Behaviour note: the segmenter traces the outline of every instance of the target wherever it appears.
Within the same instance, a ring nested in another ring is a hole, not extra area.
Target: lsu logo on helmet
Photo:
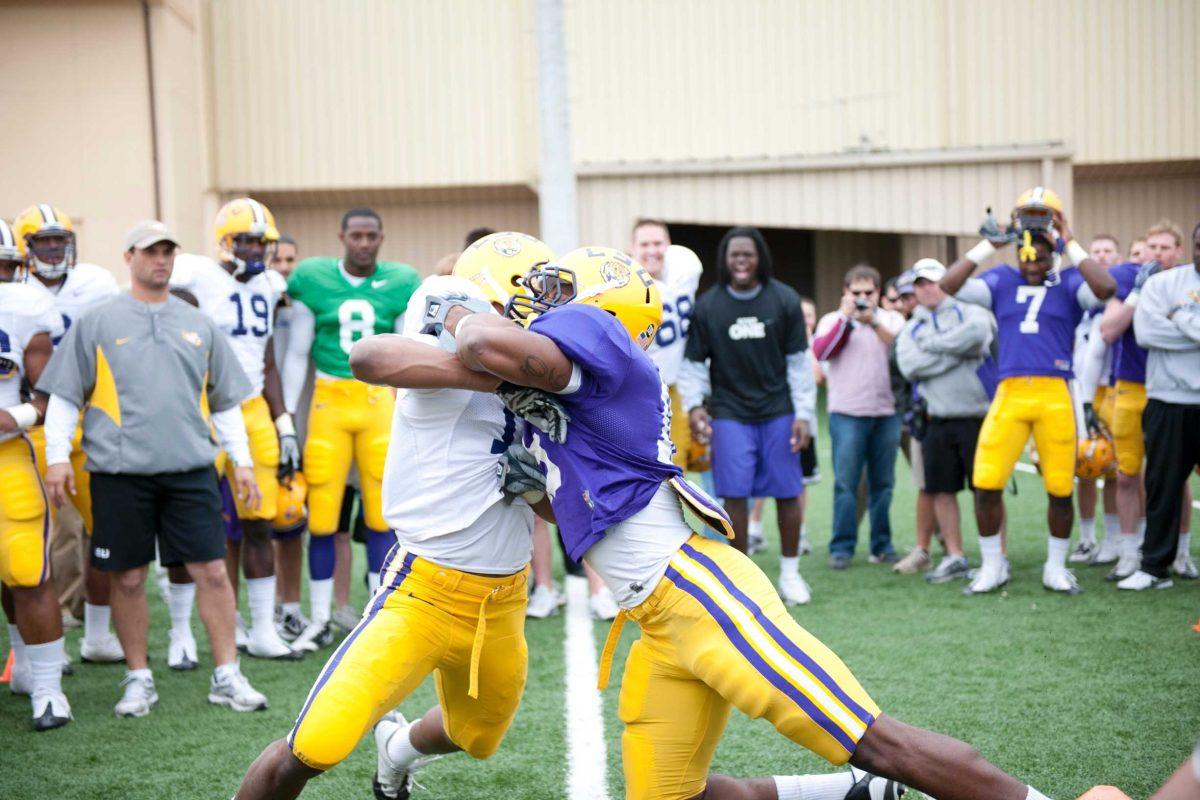
[[[298,472],[292,475],[290,482],[280,482],[277,497],[277,513],[273,523],[275,528],[285,528],[294,526],[306,517],[307,483],[302,474]]]
[[[460,255],[451,272],[453,276],[464,278],[478,286],[488,301],[503,307],[513,295],[521,291],[521,279],[530,271],[554,260],[554,253],[546,244],[534,237],[520,232],[505,231],[490,234],[475,241]]]
[[[1115,452],[1111,439],[1102,434],[1095,434],[1079,440],[1077,444],[1076,475],[1080,479],[1093,480],[1112,473],[1116,464]]]
[[[12,232],[19,248],[23,251],[25,268],[49,280],[57,280],[65,276],[76,264],[76,240],[73,223],[69,216],[50,204],[40,203],[27,208],[18,215],[14,221]]]

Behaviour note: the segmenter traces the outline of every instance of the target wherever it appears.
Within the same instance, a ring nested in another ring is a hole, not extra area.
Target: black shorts
[[[215,469],[211,466],[185,472],[150,475],[91,473],[93,524],[91,564],[100,571],[124,571],[144,566],[154,560],[156,538],[160,562],[165,566],[211,561],[225,556],[225,531],[221,516],[222,508]]]
[[[810,439],[808,445],[800,451],[800,458],[803,481],[805,485],[814,484],[820,481],[820,475],[816,449],[815,439]]]
[[[931,493],[956,493],[965,488],[973,488],[971,481],[978,437],[984,418],[936,418],[930,417],[921,444],[925,478],[924,491]]]

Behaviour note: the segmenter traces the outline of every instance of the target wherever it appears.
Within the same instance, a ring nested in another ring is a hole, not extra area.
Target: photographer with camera
[[[919,305],[896,340],[896,359],[903,376],[917,385],[912,425],[919,429],[924,471],[923,491],[931,497],[934,513],[948,553],[926,579],[933,584],[966,577],[968,565],[962,546],[961,523],[956,494],[964,488],[972,489],[971,477],[977,440],[996,385],[996,364],[990,353],[995,336],[995,323],[988,311],[947,296],[938,284],[947,271],[939,261],[925,257],[913,266],[915,296]],[[916,551],[928,557],[931,535],[919,527]]]
[[[817,325],[813,347],[814,357],[827,365],[829,422],[835,478],[834,529],[830,547],[830,567],[839,570],[849,567],[857,542],[856,491],[865,464],[867,469],[870,528],[870,559],[872,563],[894,563],[898,560],[892,542],[889,513],[894,481],[894,464],[900,436],[900,423],[889,379],[888,354],[891,343],[905,324],[902,315],[879,307],[881,279],[878,270],[866,265],[858,265],[846,272],[840,309],[824,316]]]

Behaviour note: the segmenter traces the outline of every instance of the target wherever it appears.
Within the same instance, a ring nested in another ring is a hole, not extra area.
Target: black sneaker
[[[843,554],[832,554],[829,558],[829,567],[834,570],[846,570],[850,564],[851,557]]]
[[[940,584],[961,578],[966,579],[970,570],[968,560],[963,556],[953,556],[947,555],[941,561],[936,568],[926,575],[926,581],[931,584]]]
[[[907,787],[895,781],[871,774],[851,766],[851,773],[855,780],[854,784],[846,795],[844,800],[897,800],[907,792]]]
[[[900,561],[900,557],[893,551],[876,554],[871,554],[868,559],[869,563],[876,564],[894,564]]]

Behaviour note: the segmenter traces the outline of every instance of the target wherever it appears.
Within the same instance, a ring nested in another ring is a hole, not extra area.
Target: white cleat
[[[1072,572],[1064,567],[1045,565],[1043,571],[1043,585],[1046,590],[1072,595],[1081,594],[1082,590]]]
[[[377,752],[377,767],[373,780],[373,792],[376,800],[408,800],[415,785],[413,774],[438,757],[432,756],[418,759],[407,765],[396,765],[388,755],[388,743],[394,735],[406,735],[410,724],[399,711],[393,711],[380,719],[374,730],[374,734]]]
[[[1200,572],[1188,551],[1182,551],[1178,553],[1172,565],[1171,570],[1180,578],[1186,580],[1194,580],[1200,577]]]
[[[155,685],[152,677],[136,677],[128,672],[120,684],[124,689],[124,693],[121,699],[114,707],[114,711],[117,716],[130,718],[137,717],[143,717],[149,714],[158,701]]]
[[[32,694],[32,728],[39,733],[64,726],[73,719],[69,702],[63,692],[50,689],[40,689]]]
[[[1158,578],[1141,570],[1137,570],[1117,583],[1117,588],[1121,590],[1136,591],[1142,591],[1150,589],[1168,589],[1173,587],[1173,581],[1169,578]]]
[[[235,618],[235,637],[236,649],[240,652],[246,652],[248,646],[250,641],[249,629],[245,621],[239,611]]]
[[[197,668],[198,662],[196,641],[190,631],[185,634],[179,634],[174,630],[169,630],[168,657],[167,662],[170,669],[181,671],[189,671]]]
[[[531,618],[542,619],[555,615],[560,611],[556,591],[552,588],[539,585],[535,585],[530,593],[526,610],[526,616]]]
[[[983,566],[976,571],[969,584],[963,591],[963,595],[970,596],[994,592],[1007,585],[1010,579],[1010,569],[1007,558],[1002,558],[997,561]]]
[[[267,698],[260,692],[254,689],[245,676],[238,669],[219,681],[215,670],[211,678],[208,699],[210,703],[227,707],[235,711],[243,712],[265,710],[268,706]]]
[[[811,599],[811,589],[801,575],[797,572],[790,572],[779,575],[778,588],[781,599],[788,605],[804,605],[809,603]]]
[[[1104,541],[1100,544],[1094,556],[1090,562],[1093,565],[1109,564],[1118,561],[1120,554],[1119,535],[1107,536]]]
[[[319,622],[315,621],[309,623],[301,633],[292,641],[291,646],[294,650],[305,652],[315,652],[331,645],[335,637],[331,622]]]
[[[1093,543],[1080,541],[1069,555],[1067,560],[1071,563],[1080,563],[1087,564],[1092,563],[1098,552],[1098,546]]]
[[[337,627],[348,633],[356,627],[361,618],[361,614],[349,605],[338,607],[331,616],[332,623]]]
[[[293,661],[303,659],[305,651],[294,649],[279,636],[273,625],[260,632],[252,632],[245,651],[251,656],[258,658],[276,660],[289,660]]]
[[[752,533],[748,535],[747,555],[753,555],[759,552],[765,552],[768,548],[765,538],[761,533]]]
[[[82,661],[90,663],[116,663],[125,661],[125,655],[119,640],[113,633],[109,632],[102,638],[96,641],[92,641],[85,638],[81,641],[80,650],[80,656]]]
[[[593,619],[603,621],[612,621],[619,612],[619,608],[612,593],[606,586],[589,597],[589,609]]]

